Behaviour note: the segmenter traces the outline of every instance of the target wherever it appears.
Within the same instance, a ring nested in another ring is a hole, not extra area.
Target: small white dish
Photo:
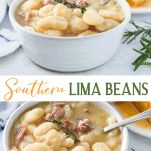
[[[126,26],[130,20],[131,14],[130,8],[126,0],[117,0],[122,7],[125,15],[125,20],[121,24],[114,28],[105,32],[90,36],[82,37],[52,37],[42,34],[30,31],[25,28],[18,23],[15,18],[15,10],[23,0],[14,0],[10,7],[9,15],[11,23],[15,30],[18,35],[20,42],[25,52],[30,59],[37,64],[45,68],[57,71],[64,72],[75,72],[82,71],[94,68],[103,64],[109,61],[117,52],[119,44],[120,44],[123,33],[126,28]]]
[[[127,127],[130,131],[134,132],[134,133],[147,138],[151,139],[151,130],[144,129],[140,127],[136,126],[133,124],[129,125]]]
[[[13,125],[13,124],[18,117],[24,112],[28,109],[35,105],[39,103],[40,102],[30,102],[26,103],[21,106],[12,114],[8,120],[8,121],[5,127],[3,137],[3,143],[5,150],[5,151],[9,151],[10,135],[11,129]],[[97,102],[95,103],[107,112],[112,116],[116,118],[119,122],[121,120],[121,116],[120,115],[115,109],[113,106],[105,102]],[[128,132],[126,127],[125,126],[122,130],[121,128],[122,132],[122,142],[121,151],[127,151],[128,147]]]
[[[130,131],[134,132],[134,133],[144,137],[149,138],[151,139],[151,129],[149,130],[150,129],[145,129],[141,127],[135,125],[135,124],[131,124],[126,126]],[[113,105],[117,111],[118,111],[118,108],[114,105]],[[123,119],[125,119],[125,117],[120,113]]]
[[[134,14],[146,14],[151,13],[151,7],[142,7],[138,8],[132,8],[131,10],[133,15]]]

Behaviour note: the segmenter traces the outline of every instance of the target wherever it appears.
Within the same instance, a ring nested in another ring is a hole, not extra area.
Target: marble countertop
[[[151,73],[151,66],[144,66],[140,68],[135,72],[133,71],[133,67],[131,64],[136,58],[138,54],[132,50],[135,46],[135,48],[139,47],[139,42],[135,42],[129,45],[125,45],[121,44],[119,48],[118,52],[114,58],[112,60],[105,64],[95,69],[83,72],[75,73],[70,73],[72,75],[121,75],[150,75]],[[22,48],[19,48],[16,52],[12,54],[5,57],[0,58],[0,75],[18,75],[16,74],[23,75],[63,75],[70,74],[68,73],[60,73],[47,70],[36,65],[27,58]],[[151,17],[150,15],[136,15],[138,16],[133,16],[133,20],[140,24],[143,24],[143,21],[150,21]],[[0,24],[0,29],[3,28],[7,28],[12,29],[8,16],[6,14],[6,16],[2,24]],[[132,28],[129,24],[127,28]]]

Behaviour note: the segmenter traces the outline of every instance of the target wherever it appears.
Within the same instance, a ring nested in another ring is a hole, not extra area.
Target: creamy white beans
[[[121,6],[116,1],[112,0],[111,0],[107,3],[103,5],[102,6],[101,0],[26,0],[17,8],[16,13],[16,18],[19,23],[30,31],[42,33],[51,36],[84,36],[91,35],[106,31],[111,29],[120,24],[124,19],[124,15]]]
[[[11,137],[10,150],[13,151],[73,151],[120,151],[121,147],[121,132],[118,128],[106,134],[102,132],[102,128],[112,123],[116,123],[116,118],[112,117],[102,109],[96,105],[89,102],[76,102],[62,103],[64,102],[52,103],[54,102],[49,103],[45,102],[37,105],[31,108],[21,115],[15,122],[11,132]]]

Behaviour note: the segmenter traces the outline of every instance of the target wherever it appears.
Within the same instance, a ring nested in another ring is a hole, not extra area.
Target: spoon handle
[[[138,121],[141,120],[148,118],[150,118],[151,116],[151,109],[146,111],[145,111],[136,115],[129,118],[123,120],[117,123],[112,124],[108,126],[103,129],[104,132],[107,132],[113,129],[127,125]]]

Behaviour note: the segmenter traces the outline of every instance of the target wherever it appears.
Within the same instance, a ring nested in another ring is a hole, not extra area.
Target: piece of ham
[[[31,11],[30,10],[28,11],[23,11],[19,14],[23,17],[24,21],[24,25],[27,25],[29,23],[31,15]]]
[[[52,117],[53,118],[57,120],[60,120],[62,117],[63,119],[63,117],[65,114],[64,108],[57,105],[56,104],[53,108],[52,112],[47,114],[44,119],[47,121],[51,121]]]
[[[87,7],[88,5],[87,1],[85,0],[77,0],[76,2],[76,6],[79,7]]]
[[[55,106],[64,107],[65,105],[65,103],[61,102],[56,102],[51,105]]]
[[[91,113],[89,109],[87,108],[86,108],[82,111],[85,113]]]
[[[28,11],[25,16],[25,20],[24,18],[25,22],[25,26],[26,25],[29,23],[31,15],[31,13],[32,12]]]
[[[54,4],[55,4],[55,0],[44,0],[43,3],[43,5]]]
[[[24,137],[26,134],[28,130],[28,128],[26,124],[21,124],[17,129],[15,133],[15,146],[18,147],[18,146],[22,141],[24,138]]]
[[[85,133],[89,132],[92,128],[91,129],[91,124],[90,120],[86,118],[87,119],[79,120],[78,126],[78,130],[84,133]]]
[[[70,121],[71,120],[64,120],[64,127],[69,129],[75,132],[77,131],[77,126]]]

